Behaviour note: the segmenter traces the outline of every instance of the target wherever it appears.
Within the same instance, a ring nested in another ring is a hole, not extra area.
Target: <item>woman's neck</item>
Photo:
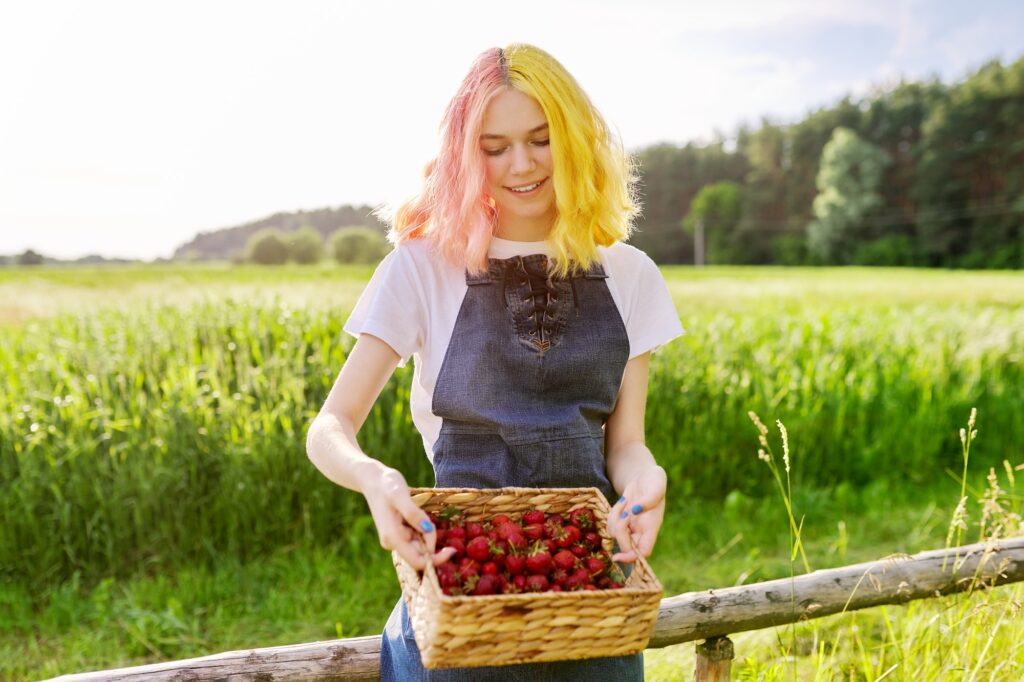
[[[500,238],[512,241],[533,242],[546,240],[554,223],[554,216],[546,216],[538,218],[528,218],[510,217],[506,220],[499,217],[498,224],[494,234]]]

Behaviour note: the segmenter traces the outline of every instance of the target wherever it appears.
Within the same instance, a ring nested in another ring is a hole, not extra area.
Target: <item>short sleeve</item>
[[[635,279],[631,282],[625,322],[630,348],[630,359],[650,351],[654,351],[685,333],[674,305],[666,282],[657,265],[645,253],[637,252]]]
[[[410,356],[419,351],[425,337],[425,320],[422,284],[410,249],[400,244],[382,260],[357,302],[343,328],[348,333],[358,338],[362,334],[369,334],[379,338],[389,345],[401,358],[399,366],[404,366]]]

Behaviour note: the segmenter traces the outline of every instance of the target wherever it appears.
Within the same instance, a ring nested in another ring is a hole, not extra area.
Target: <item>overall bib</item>
[[[432,411],[444,420],[432,451],[437,487],[498,488],[508,486],[539,487],[598,487],[612,505],[616,497],[605,471],[602,427],[614,408],[629,353],[627,332],[605,281],[606,275],[599,263],[586,272],[563,280],[550,277],[548,257],[541,254],[489,260],[487,272],[466,276],[467,288],[433,394]],[[429,670],[423,668],[404,601],[400,598],[386,625],[381,644],[381,679],[406,681],[559,680],[643,680],[643,654],[602,658],[489,667]]]

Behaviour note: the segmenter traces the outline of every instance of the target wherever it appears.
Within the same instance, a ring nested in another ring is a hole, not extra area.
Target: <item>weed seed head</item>
[[[790,472],[789,444],[788,441],[788,433],[784,425],[780,419],[776,422],[781,434],[783,447],[783,460],[786,472]]]
[[[763,448],[759,448],[757,453],[759,459],[767,463],[771,463],[771,457]]]
[[[976,408],[972,408],[968,422],[968,429],[973,430],[976,422],[977,410]]]

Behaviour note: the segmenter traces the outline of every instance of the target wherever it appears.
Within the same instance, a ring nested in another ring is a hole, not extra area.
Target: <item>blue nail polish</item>
[[[631,510],[633,514],[638,514],[643,511],[643,506],[639,504],[637,504],[633,506]]]
[[[429,520],[425,519],[421,521],[420,526],[424,532],[429,533],[434,530],[434,525]]]
[[[623,496],[621,496],[617,502],[616,504],[619,504],[625,501],[625,497]]]
[[[620,518],[623,519],[624,519],[628,516],[628,512],[627,511],[623,511],[621,514]]]

